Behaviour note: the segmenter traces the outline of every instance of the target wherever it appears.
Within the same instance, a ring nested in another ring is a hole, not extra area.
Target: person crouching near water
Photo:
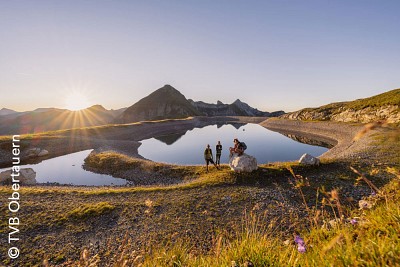
[[[240,141],[236,138],[232,141],[234,142],[234,147],[230,147],[229,150],[230,148],[230,157],[232,157],[235,152],[238,156],[239,156],[243,155],[244,151],[244,149]]]
[[[211,149],[209,144],[208,144],[204,152],[204,156],[206,163],[207,173],[208,171],[208,167],[210,162],[218,169],[219,169],[217,165],[215,164],[213,160],[212,149]]]

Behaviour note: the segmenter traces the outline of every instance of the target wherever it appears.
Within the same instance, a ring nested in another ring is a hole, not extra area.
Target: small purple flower
[[[375,196],[376,194],[377,193],[373,190],[372,189],[371,196]]]
[[[359,222],[355,219],[351,219],[350,222],[352,225],[355,225]]]
[[[304,241],[300,236],[296,235],[294,240],[296,244],[298,244],[300,246],[305,246],[305,242]]]
[[[306,252],[306,248],[305,245],[300,245],[299,243],[298,247],[298,251],[301,253],[305,253]]]

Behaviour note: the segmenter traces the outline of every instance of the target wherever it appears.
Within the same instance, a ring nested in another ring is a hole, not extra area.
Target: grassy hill
[[[387,120],[392,123],[398,123],[400,120],[400,89],[395,89],[372,97],[346,102],[341,102],[333,103],[316,108],[307,108],[294,112],[283,115],[282,118],[286,118],[300,120],[329,120],[349,122],[370,122],[378,120]]]

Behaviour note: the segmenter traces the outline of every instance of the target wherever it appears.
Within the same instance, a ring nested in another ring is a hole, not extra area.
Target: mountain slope
[[[390,91],[377,95],[368,98],[355,100],[354,101],[333,103],[316,108],[307,108],[294,112],[283,115],[280,117],[295,120],[317,120],[326,121],[328,120],[346,122],[359,122],[366,123],[381,120],[386,120],[390,123],[396,123],[400,122],[400,89],[395,89]]]
[[[34,133],[56,130],[74,128],[102,125],[110,123],[114,120],[113,112],[106,109],[100,105],[93,105],[95,106],[79,111],[72,111],[64,109],[50,108],[38,109],[34,111],[24,112],[20,114],[13,114],[0,116],[0,135]]]
[[[118,117],[117,122],[121,123],[138,122],[136,121],[180,118],[201,115],[198,110],[190,104],[190,102],[176,89],[169,85],[165,85],[128,108]]]

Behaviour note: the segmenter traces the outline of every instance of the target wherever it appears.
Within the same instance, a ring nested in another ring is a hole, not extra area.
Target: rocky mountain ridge
[[[367,123],[381,120],[385,120],[389,123],[400,123],[400,89],[395,89],[390,91],[374,96],[368,98],[345,102],[334,103],[315,108],[306,108],[298,111],[285,114],[280,117],[282,118],[295,120],[320,121],[356,122]]]
[[[206,103],[202,101],[194,101],[191,99],[187,100],[200,112],[206,116],[249,116],[270,117],[274,117],[282,115],[285,113],[284,111],[268,112],[261,111],[248,105],[248,104],[243,102],[238,99],[231,104],[225,104],[218,100],[216,104]]]
[[[231,104],[225,104],[220,101],[215,104],[206,103],[201,101],[195,101],[191,99],[188,99],[176,89],[170,85],[165,85],[139,101],[127,109],[116,121],[119,123],[126,123],[147,120],[153,120],[177,118],[183,118],[191,116],[256,116],[267,117],[278,116],[284,114],[284,111],[271,112],[264,112],[254,108],[243,102],[238,99]]]

